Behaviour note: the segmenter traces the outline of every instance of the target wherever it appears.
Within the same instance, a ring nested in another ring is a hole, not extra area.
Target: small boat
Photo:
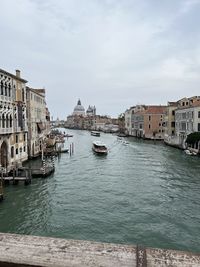
[[[122,144],[125,145],[129,145],[129,142],[125,141],[123,141]]]
[[[93,144],[92,148],[95,153],[103,155],[103,154],[107,154],[108,152],[108,150],[105,144],[100,142],[101,141],[94,141]]]
[[[67,137],[73,137],[73,135],[69,134],[65,134],[62,136]]]
[[[184,150],[184,152],[188,155],[197,156],[197,153],[188,149]]]
[[[91,131],[91,135],[94,136],[98,136],[99,137],[100,136],[100,132],[95,131]]]

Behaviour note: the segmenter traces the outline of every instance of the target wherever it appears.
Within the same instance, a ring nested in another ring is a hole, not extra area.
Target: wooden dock
[[[178,251],[164,249],[144,248],[132,245],[124,245],[104,243],[100,243],[88,241],[68,240],[57,238],[41,237],[21,235],[0,233],[0,266],[25,267],[31,266],[50,267],[200,267],[200,254]]]

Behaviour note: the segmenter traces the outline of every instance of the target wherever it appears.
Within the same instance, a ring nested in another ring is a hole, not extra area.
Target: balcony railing
[[[13,132],[13,128],[0,128],[0,134],[12,134]]]

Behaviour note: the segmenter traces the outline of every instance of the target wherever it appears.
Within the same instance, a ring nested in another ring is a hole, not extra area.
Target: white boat
[[[91,135],[94,136],[100,136],[100,132],[95,131],[91,131]]]
[[[108,150],[105,144],[99,141],[94,141],[93,144],[92,148],[95,153],[103,155],[103,154],[107,154],[108,152]]]
[[[192,155],[192,152],[189,150],[184,150],[184,152],[188,155]]]

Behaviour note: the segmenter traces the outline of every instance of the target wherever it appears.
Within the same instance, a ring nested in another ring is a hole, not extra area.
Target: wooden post
[[[72,143],[72,154],[74,154],[74,143]]]
[[[70,143],[70,157],[72,153],[71,145]]]
[[[45,160],[42,161],[43,165],[43,176],[45,176],[46,170],[46,164]]]

